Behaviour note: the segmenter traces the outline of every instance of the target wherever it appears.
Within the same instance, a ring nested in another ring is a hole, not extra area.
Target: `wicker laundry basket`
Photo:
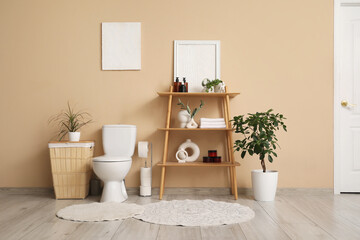
[[[56,199],[82,199],[86,198],[89,192],[89,185],[92,174],[92,161],[94,146],[94,141],[67,142],[63,141],[61,142],[49,142],[48,147],[49,145],[53,182]]]

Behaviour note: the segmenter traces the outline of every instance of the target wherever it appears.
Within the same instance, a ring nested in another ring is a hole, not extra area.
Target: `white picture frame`
[[[211,80],[220,79],[220,40],[174,40],[174,81],[178,76],[180,81],[185,77],[188,83],[188,92],[202,92],[203,88],[201,84],[204,78],[208,78]]]
[[[102,22],[102,70],[141,70],[141,22]]]

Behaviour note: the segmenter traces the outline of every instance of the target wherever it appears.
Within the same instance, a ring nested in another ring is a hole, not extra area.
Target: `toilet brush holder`
[[[98,179],[91,179],[90,184],[90,195],[95,196],[97,196],[101,194],[101,181]]]

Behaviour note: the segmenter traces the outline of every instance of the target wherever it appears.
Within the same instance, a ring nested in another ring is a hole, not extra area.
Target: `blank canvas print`
[[[137,22],[102,22],[102,70],[141,70],[141,23]]]

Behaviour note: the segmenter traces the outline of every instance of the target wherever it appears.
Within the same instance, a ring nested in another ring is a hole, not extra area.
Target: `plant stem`
[[[261,164],[264,174],[266,172],[266,168],[264,160],[261,160]]]

